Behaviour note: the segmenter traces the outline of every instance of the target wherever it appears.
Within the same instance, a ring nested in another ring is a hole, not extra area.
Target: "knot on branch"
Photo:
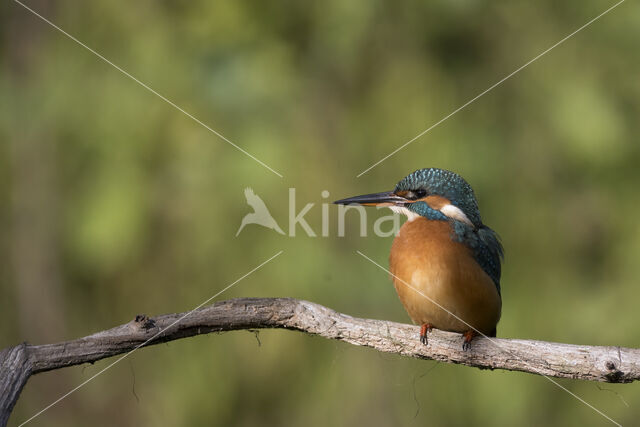
[[[156,325],[155,321],[147,316],[146,314],[139,314],[135,316],[134,321],[135,325],[141,329],[146,330],[153,329]]]
[[[605,363],[606,368],[609,372],[605,374],[605,376],[609,382],[617,383],[621,381],[624,376],[623,372],[617,368],[616,363],[610,360]]]

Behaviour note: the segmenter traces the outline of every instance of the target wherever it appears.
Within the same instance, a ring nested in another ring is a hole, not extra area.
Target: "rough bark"
[[[311,302],[287,298],[244,298],[219,302],[188,313],[170,314],[149,318],[141,314],[128,323],[78,339],[54,344],[38,345],[23,344],[0,351],[0,427],[5,425],[24,385],[32,374],[95,361],[131,351],[137,348],[201,334],[246,329],[279,328],[294,330],[372,348],[382,352],[463,365],[485,369],[502,369],[563,378],[620,383],[631,382],[640,378],[640,349],[605,346],[588,346],[527,340],[475,337],[470,350],[463,352],[461,335],[437,330],[430,333],[428,346],[421,344],[418,338],[419,327],[380,320],[355,318]]]

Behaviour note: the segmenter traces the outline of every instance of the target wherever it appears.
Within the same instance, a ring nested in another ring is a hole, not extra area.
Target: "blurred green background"
[[[21,342],[50,343],[82,336],[126,322],[140,312],[151,315],[189,310],[282,249],[284,253],[218,298],[287,296],[310,300],[355,316],[409,322],[387,275],[355,253],[359,250],[386,266],[391,239],[372,236],[373,219],[388,213],[370,211],[369,237],[360,237],[358,215],[348,214],[345,237],[337,237],[336,208],[330,205],[330,237],[308,237],[299,227],[294,238],[251,224],[235,237],[242,217],[250,211],[242,190],[249,185],[261,196],[282,228],[288,230],[288,187],[297,188],[297,207],[315,203],[306,219],[319,235],[322,202],[391,188],[401,177],[418,168],[434,166],[458,171],[474,186],[485,222],[500,233],[506,250],[503,278],[503,313],[497,336],[640,348],[638,321],[640,233],[637,210],[640,205],[640,121],[640,4],[626,2],[362,177],[356,175],[615,3],[608,1],[406,1],[224,1],[50,2],[30,0],[27,4],[282,174],[276,176],[10,0],[0,5],[0,348]],[[542,377],[501,371],[493,372],[403,358],[288,331],[261,331],[258,339],[249,331],[203,336],[140,350],[30,423],[39,426],[185,425],[196,426],[310,425],[606,425],[606,420]],[[107,361],[33,376],[25,388],[10,422],[15,426],[111,362]],[[622,424],[637,423],[640,386],[558,381]]]

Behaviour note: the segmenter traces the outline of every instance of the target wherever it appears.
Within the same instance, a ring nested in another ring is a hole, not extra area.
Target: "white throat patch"
[[[409,222],[414,220],[420,216],[419,214],[415,213],[404,207],[398,206],[389,206],[389,207],[393,212],[406,215]]]

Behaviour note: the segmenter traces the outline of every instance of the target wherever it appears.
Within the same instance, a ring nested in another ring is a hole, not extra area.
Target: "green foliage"
[[[387,275],[355,253],[356,249],[385,264],[392,238],[359,237],[358,215],[347,216],[346,237],[338,237],[336,209],[330,205],[330,237],[309,237],[298,227],[295,239],[251,224],[235,238],[242,217],[249,212],[242,190],[252,186],[286,233],[289,186],[297,189],[297,208],[316,203],[305,219],[320,236],[322,203],[352,195],[389,190],[410,171],[431,166],[455,170],[475,188],[484,222],[500,233],[506,252],[502,283],[504,309],[497,336],[637,347],[640,340],[637,324],[640,230],[635,214],[638,207],[640,83],[638,76],[640,6],[628,1],[361,177],[355,176],[613,4],[604,2],[481,2],[474,0],[419,2],[200,1],[55,3],[32,6],[70,33],[280,173],[280,178],[11,1],[0,7],[4,33],[0,61],[0,263],[0,348],[22,341],[61,341],[130,321],[138,313],[156,314],[189,310],[282,249],[285,253],[219,297],[288,296],[312,300],[352,315],[408,322]],[[262,331],[258,339],[245,332],[200,337],[142,350],[39,417],[42,425],[480,425],[604,425],[603,418],[543,378],[518,373],[490,372],[401,358],[286,331]],[[12,420],[19,423],[111,362],[35,376],[25,389]],[[637,419],[638,387],[559,382],[624,425]],[[24,272],[42,263],[42,253],[54,267],[34,279]],[[48,308],[42,318],[28,315],[29,308]],[[35,251],[25,250],[21,242],[34,243]],[[62,319],[57,329],[46,317]],[[369,219],[386,214],[372,210]]]

